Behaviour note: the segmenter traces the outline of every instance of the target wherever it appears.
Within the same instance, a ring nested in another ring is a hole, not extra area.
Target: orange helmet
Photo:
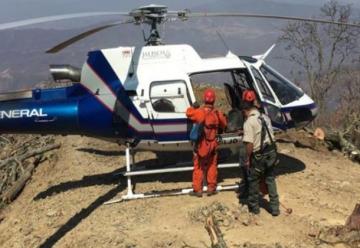
[[[256,95],[254,91],[252,90],[245,90],[242,95],[242,100],[248,102],[254,102],[252,101],[256,100]]]
[[[207,104],[214,104],[216,98],[215,93],[213,89],[208,88],[208,89],[205,90],[203,97],[204,102]]]

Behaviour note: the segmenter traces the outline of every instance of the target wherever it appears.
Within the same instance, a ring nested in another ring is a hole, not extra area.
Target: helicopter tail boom
[[[65,91],[61,89],[40,90],[38,89],[28,92],[26,97],[22,98],[10,98],[11,94],[6,94],[9,98],[0,102],[0,133],[17,133],[50,134],[59,134],[76,133],[79,129],[77,117],[78,113],[78,103],[76,100],[62,99],[61,95],[65,93]],[[49,101],[51,97],[56,100]]]
[[[74,84],[73,86],[61,88],[45,89],[37,89],[24,93],[22,98],[17,94],[13,93],[0,96],[0,133],[16,133],[39,134],[59,134],[63,135],[76,134],[94,136],[109,137],[113,137],[112,118],[112,113],[101,104],[79,84]]]

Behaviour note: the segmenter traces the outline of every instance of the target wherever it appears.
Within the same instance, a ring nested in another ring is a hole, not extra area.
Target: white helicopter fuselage
[[[122,144],[129,144],[135,149],[157,151],[174,151],[191,150],[193,146],[189,138],[192,123],[186,118],[185,110],[196,101],[193,85],[194,77],[214,73],[224,73],[229,76],[224,86],[230,107],[240,111],[241,92],[246,89],[255,90],[264,110],[271,118],[274,127],[281,130],[304,125],[310,122],[316,115],[316,106],[312,100],[298,88],[266,64],[264,60],[269,51],[264,55],[252,57],[239,57],[230,52],[226,56],[213,58],[201,58],[190,45],[158,45],[160,46],[128,47],[120,47],[89,52],[87,60],[82,69],[80,82],[67,87],[47,89],[35,89],[30,91],[0,95],[1,106],[0,113],[0,133],[77,134],[90,136]],[[219,135],[220,148],[238,146],[242,139],[239,131],[243,125],[238,123],[236,128]],[[78,78],[71,71],[69,78]]]
[[[253,77],[250,67],[255,67],[257,71],[265,63],[263,59],[257,60],[254,64],[244,60],[230,52],[225,57],[207,58],[201,58],[195,50],[189,45],[162,45],[158,46],[147,46],[139,48],[131,47],[121,47],[93,52],[102,54],[108,65],[99,63],[93,65],[88,61],[84,66],[82,71],[81,84],[88,88],[92,94],[97,95],[98,99],[110,110],[117,114],[130,128],[133,132],[131,140],[138,140],[137,149],[160,151],[171,150],[192,150],[192,145],[188,138],[188,134],[191,126],[187,120],[185,113],[187,108],[196,101],[193,86],[191,80],[191,75],[212,72],[236,70],[246,70]],[[270,104],[279,109],[284,108],[293,108],[313,105],[314,103],[306,94],[290,103],[283,106],[269,86],[275,100],[271,102],[262,96],[260,87],[254,78],[253,88],[258,92],[262,102]],[[126,94],[129,99],[123,99],[115,93],[115,88],[106,78],[106,71],[102,76],[100,66],[111,66],[122,87],[128,94]],[[230,147],[239,143],[242,137],[237,133],[223,135],[219,141],[222,147]],[[174,108],[158,110],[156,102],[166,101]],[[283,113],[288,120],[291,119],[290,112],[278,112],[282,117]],[[124,142],[130,140],[126,137],[119,142]],[[92,56],[99,56],[89,53],[90,62]],[[146,137],[146,133],[151,134],[150,139]],[[126,106],[132,103],[133,107]]]

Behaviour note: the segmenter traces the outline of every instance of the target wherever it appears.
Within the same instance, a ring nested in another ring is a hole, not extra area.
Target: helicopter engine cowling
[[[65,80],[69,80],[73,82],[80,82],[81,76],[81,71],[79,68],[69,65],[50,65],[50,72],[53,77],[54,80],[56,81]]]

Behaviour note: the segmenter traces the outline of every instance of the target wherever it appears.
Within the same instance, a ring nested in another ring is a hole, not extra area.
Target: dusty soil
[[[273,247],[328,247],[320,243],[313,237],[320,227],[343,224],[360,198],[360,165],[352,163],[337,152],[319,152],[304,148],[296,148],[291,144],[280,144],[281,162],[277,169],[277,179],[281,202],[294,210],[291,215],[286,215],[283,210],[279,217],[274,218],[263,208],[256,224],[250,222],[246,208],[240,205],[233,191],[223,192],[211,197],[195,198],[187,196],[168,197],[124,202],[103,206],[104,202],[117,198],[126,192],[124,180],[113,174],[124,168],[124,155],[117,145],[93,139],[75,136],[59,138],[63,145],[58,152],[59,161],[55,164],[45,163],[38,167],[31,180],[18,198],[0,213],[0,247],[197,247],[210,247],[210,241],[204,226],[202,214],[212,208],[218,209],[217,216],[225,239],[229,247],[261,247],[261,243]],[[137,179],[136,192],[156,190],[178,189],[191,186],[191,173],[159,175]],[[221,185],[239,181],[237,170],[220,171]],[[137,155],[137,160],[145,164],[156,164],[155,155],[151,153],[142,153]],[[339,244],[335,247],[345,247]]]

